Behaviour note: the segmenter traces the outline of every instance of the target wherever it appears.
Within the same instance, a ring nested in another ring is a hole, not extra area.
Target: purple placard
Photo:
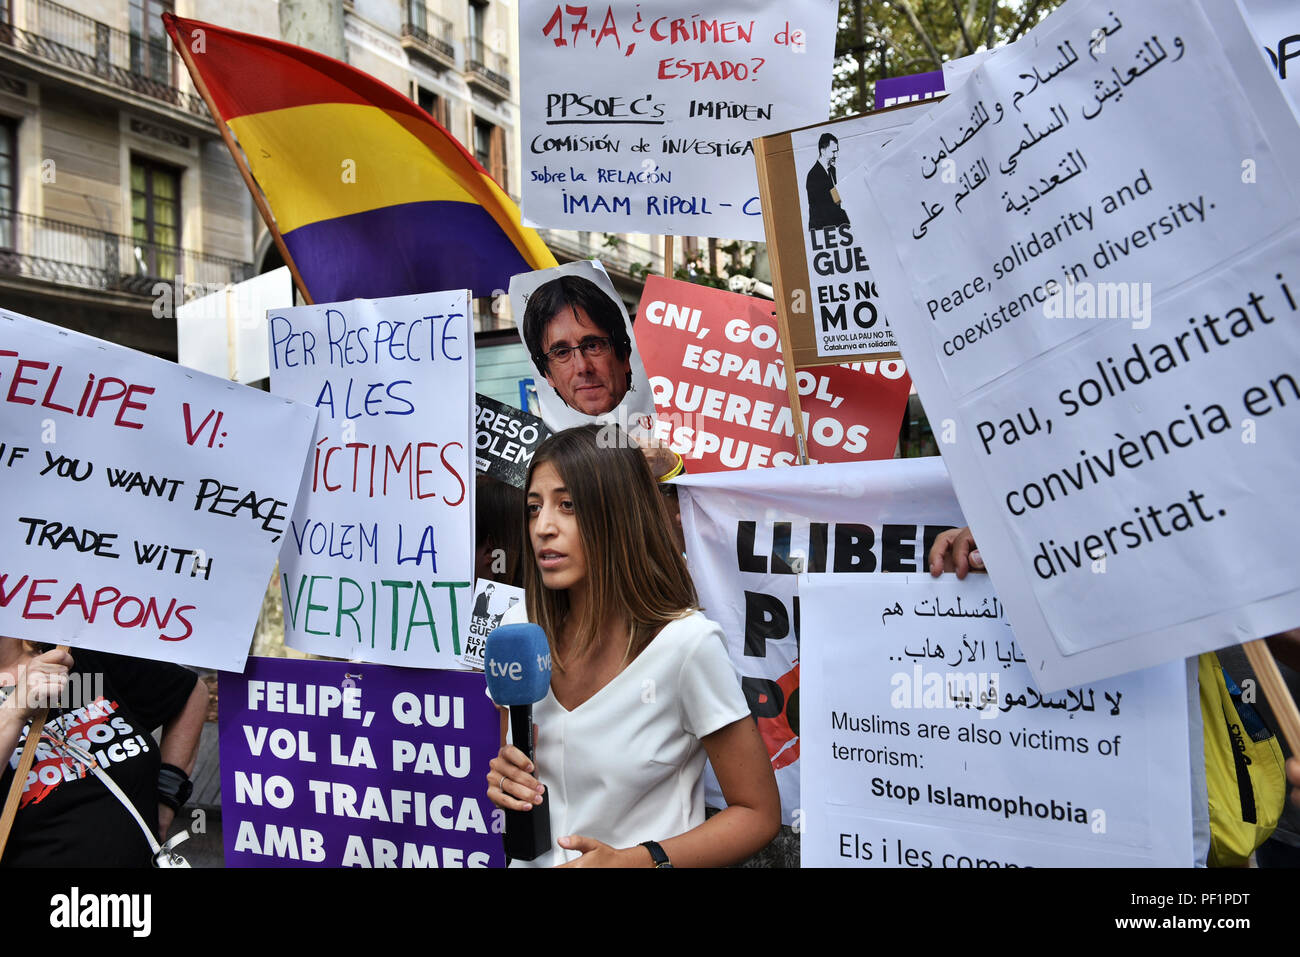
[[[485,798],[487,766],[499,749],[499,717],[486,692],[483,674],[401,668],[373,664],[251,657],[245,674],[220,674],[220,753],[225,860],[228,867],[502,867],[505,862],[501,836],[505,816]]]
[[[875,108],[880,109],[904,103],[932,98],[946,91],[942,70],[900,77],[884,78],[876,81],[874,98]]]

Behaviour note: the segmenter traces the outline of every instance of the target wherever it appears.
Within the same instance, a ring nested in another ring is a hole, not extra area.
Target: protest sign
[[[419,667],[458,667],[467,631],[475,546],[473,492],[473,341],[466,290],[276,310],[269,315],[273,391],[312,404],[320,410],[313,450],[301,474],[302,489],[280,554],[286,645],[333,657]]]
[[[626,310],[604,268],[596,261],[578,261],[555,268],[517,275],[511,278],[509,294],[516,324],[533,368],[540,418],[555,431],[587,424],[617,422],[626,429],[647,428],[654,404]],[[558,347],[566,351],[562,356],[553,353]]]
[[[797,571],[826,572],[858,584],[882,572],[923,572],[930,547],[944,529],[964,524],[941,460],[929,458],[824,465],[683,476],[677,480],[689,567],[707,616],[719,623],[727,637],[729,654],[772,760],[782,798],[783,824],[794,824],[799,798],[800,737],[799,709],[800,603]],[[720,791],[710,776],[707,797],[711,804],[722,807]],[[818,632],[806,632],[810,641],[822,640]]]
[[[695,473],[794,464],[798,459],[794,419],[786,397],[787,384],[771,302],[699,285],[653,276],[647,279],[635,328],[657,406],[656,438],[688,458],[688,468]],[[837,462],[892,457],[911,384],[900,359],[799,371],[797,378],[811,462]]]
[[[477,472],[522,489],[530,462],[537,446],[552,433],[537,417],[481,394],[476,394],[476,444],[475,459]]]
[[[484,670],[484,655],[486,638],[499,626],[504,615],[511,607],[524,601],[525,589],[483,578],[476,581],[474,601],[465,653],[462,657],[463,664],[480,671]]]
[[[1052,694],[1039,693],[987,577],[878,576],[852,585],[823,574],[800,581],[804,629],[818,637],[804,648],[801,728],[805,745],[801,861],[804,866],[857,867],[975,868],[1100,866],[1191,867],[1204,858],[1194,846],[1193,812],[1191,760],[1203,761],[1199,714],[1194,672],[1181,661]]]
[[[997,53],[840,189],[850,216],[860,219],[883,297],[984,557],[1044,692],[1113,675],[1291,627],[1300,617],[1294,541],[1300,522],[1291,503],[1300,370],[1300,272],[1300,129],[1234,4],[1152,2],[1113,12],[1107,4],[1072,0],[1015,47]],[[1241,555],[1250,553],[1251,573],[1241,574]]]
[[[898,344],[880,305],[877,277],[856,238],[859,234],[839,202],[837,187],[841,172],[860,168],[897,134],[932,106],[920,105],[845,119],[756,139],[756,161],[765,204],[768,251],[786,355],[796,368],[864,359],[897,358]]]
[[[944,62],[942,66],[943,83],[946,93],[955,90],[968,76],[973,70],[984,62],[990,57],[1011,48],[1013,44],[990,50],[983,50],[969,55]]]
[[[929,72],[897,77],[888,77],[877,80],[874,87],[874,105],[877,110],[933,98],[944,93],[946,73],[943,69]]]
[[[225,862],[227,867],[503,867],[504,814],[486,800],[484,781],[499,746],[500,722],[481,675],[295,659],[251,658],[247,674],[221,674],[220,755]]]
[[[529,225],[566,229],[764,239],[751,141],[756,136],[827,117],[838,8],[832,0],[790,0],[784,3],[723,0],[705,6],[673,0],[585,5],[522,4],[520,10],[523,215]]]
[[[293,305],[292,279],[287,265],[233,285],[228,284],[176,307],[178,359],[180,364],[223,378],[245,383],[255,382],[269,377],[269,357],[267,347],[267,311],[274,309],[287,308]]]
[[[1300,7],[1292,0],[1243,0],[1250,25],[1263,48],[1294,108],[1300,111]]]
[[[4,474],[0,521],[5,536],[0,574],[0,633],[24,639],[214,668],[241,669],[294,502],[315,419],[314,409],[181,368],[175,364],[0,309],[0,473]]]

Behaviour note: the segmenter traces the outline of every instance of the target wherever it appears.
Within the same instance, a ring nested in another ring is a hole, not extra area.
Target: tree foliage
[[[1064,0],[840,0],[835,73],[832,92],[832,116],[840,116],[870,110],[876,79],[940,70],[942,62],[1016,41],[1061,4]]]

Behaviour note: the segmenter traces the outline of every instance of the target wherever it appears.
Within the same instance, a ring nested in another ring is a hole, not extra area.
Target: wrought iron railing
[[[238,260],[150,242],[89,227],[0,209],[0,276],[20,277],[80,288],[119,291],[142,296],[155,295],[158,283],[178,286],[186,299],[252,277],[252,265]]]
[[[406,15],[402,28],[402,36],[411,38],[454,63],[455,59],[454,28],[452,22],[434,13],[427,11],[422,3],[412,2],[407,4]]]
[[[469,74],[480,77],[506,94],[510,92],[509,62],[506,56],[488,47],[481,38],[470,37],[465,41],[466,51],[465,71]]]
[[[0,34],[0,49],[11,47],[33,56],[88,75],[147,97],[167,103],[198,116],[209,116],[202,98],[178,88],[178,78],[184,67],[166,37],[138,35],[117,29],[50,0],[25,0],[22,20],[5,24]]]

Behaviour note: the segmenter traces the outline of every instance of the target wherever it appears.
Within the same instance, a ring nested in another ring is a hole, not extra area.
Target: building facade
[[[78,0],[75,8],[49,0],[0,0],[0,306],[166,357],[175,358],[174,302],[188,287],[192,296],[253,275],[252,205],[235,166],[163,30],[159,14],[175,5],[169,0]],[[213,17],[238,12],[250,28],[267,19],[263,3],[182,1],[178,14]]]

